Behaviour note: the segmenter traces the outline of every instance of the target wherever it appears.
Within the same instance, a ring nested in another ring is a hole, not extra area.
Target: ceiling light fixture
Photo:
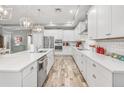
[[[59,13],[63,11],[62,10],[61,8],[55,8],[55,12]]]
[[[0,20],[3,20],[10,19],[12,14],[12,8],[6,8],[2,6],[0,6]]]
[[[37,32],[43,32],[44,31],[44,27],[40,25],[35,25],[32,30],[32,31]]]
[[[33,25],[32,20],[30,18],[26,17],[22,17],[20,20],[20,26],[27,28],[31,28]]]
[[[68,11],[72,14],[73,14],[73,10]]]

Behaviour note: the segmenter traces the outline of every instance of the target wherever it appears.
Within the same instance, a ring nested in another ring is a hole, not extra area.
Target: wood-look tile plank
[[[55,56],[55,63],[51,69],[50,72],[48,76],[48,78],[44,84],[44,87],[86,87],[87,85],[77,66],[74,61],[72,57],[70,56]]]

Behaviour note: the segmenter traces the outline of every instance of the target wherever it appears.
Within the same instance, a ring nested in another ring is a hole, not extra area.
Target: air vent
[[[61,8],[55,8],[55,12],[59,13],[63,11],[62,10]]]

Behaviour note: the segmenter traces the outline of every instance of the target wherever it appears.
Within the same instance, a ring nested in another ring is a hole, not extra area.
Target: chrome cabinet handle
[[[94,73],[92,76],[95,80],[96,78],[96,77]]]
[[[96,67],[96,65],[94,64],[91,65],[94,67]]]

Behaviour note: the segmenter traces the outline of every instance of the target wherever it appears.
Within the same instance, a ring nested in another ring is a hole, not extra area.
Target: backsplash
[[[124,39],[107,39],[105,40],[97,40],[98,45],[102,46],[103,47],[108,51],[106,52],[116,53],[122,55],[124,55]]]

